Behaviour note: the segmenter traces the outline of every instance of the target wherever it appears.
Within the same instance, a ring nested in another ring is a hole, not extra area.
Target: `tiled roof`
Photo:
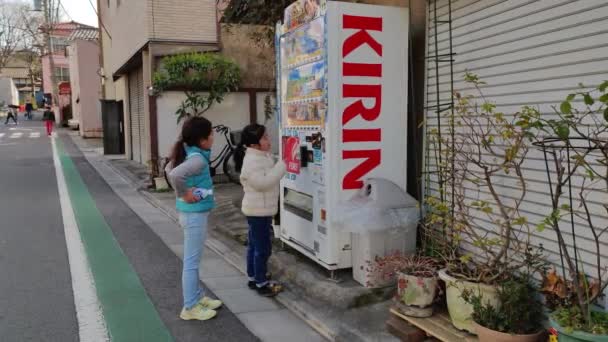
[[[68,38],[68,40],[72,41],[73,40],[98,40],[98,29],[96,28],[82,28],[74,30]]]
[[[74,21],[69,21],[71,22],[64,22],[56,23],[53,25],[53,29],[56,30],[66,30],[85,29],[95,29],[97,28],[91,26],[79,23]]]

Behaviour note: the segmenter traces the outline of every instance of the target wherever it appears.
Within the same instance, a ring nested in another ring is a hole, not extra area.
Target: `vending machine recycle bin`
[[[340,204],[337,209],[336,219],[333,223],[335,228],[343,232],[348,232],[352,234],[352,250],[353,278],[361,284],[367,287],[377,287],[385,285],[388,279],[384,279],[371,268],[376,257],[389,255],[393,253],[412,254],[416,252],[416,240],[417,226],[419,219],[419,208],[417,200],[405,192],[394,183],[384,179],[376,179],[372,178],[365,181],[363,188],[354,195],[351,199]]]

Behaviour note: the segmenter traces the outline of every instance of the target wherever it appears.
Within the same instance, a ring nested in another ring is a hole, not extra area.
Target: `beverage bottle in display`
[[[207,197],[213,195],[213,190],[211,189],[206,189],[198,188],[194,190],[193,193],[195,196],[199,201],[206,198]]]

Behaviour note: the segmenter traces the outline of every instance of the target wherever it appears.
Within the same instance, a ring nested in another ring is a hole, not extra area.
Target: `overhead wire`
[[[88,1],[95,13],[98,19],[100,24],[110,40],[112,40],[112,36],[111,36],[103,22],[99,13],[97,9],[93,3],[92,0],[88,0]]]
[[[63,11],[67,16],[70,20],[70,21],[74,21],[70,14],[69,13],[66,9],[61,1],[61,0],[58,1],[59,6],[63,9]]]

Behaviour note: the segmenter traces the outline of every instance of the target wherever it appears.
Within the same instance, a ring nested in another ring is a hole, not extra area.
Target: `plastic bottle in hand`
[[[213,195],[213,190],[211,189],[206,189],[198,188],[193,191],[193,193],[199,202],[201,200],[202,200],[208,197],[209,196]]]

